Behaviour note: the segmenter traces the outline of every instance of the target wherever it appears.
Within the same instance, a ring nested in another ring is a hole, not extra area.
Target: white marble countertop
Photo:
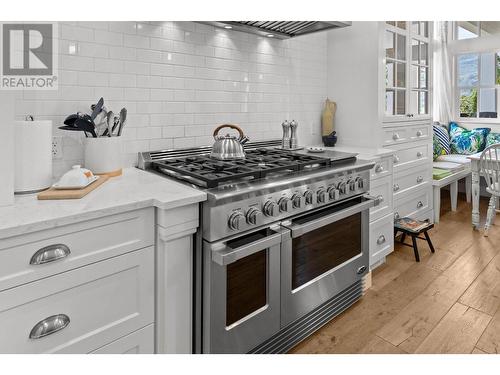
[[[327,150],[345,152],[354,153],[358,153],[358,158],[368,160],[379,157],[389,156],[394,154],[394,150],[386,148],[372,148],[362,147],[351,145],[335,145],[335,147],[326,147],[322,145],[316,145],[312,146],[305,146],[308,147],[321,147]]]
[[[0,239],[91,219],[142,208],[153,206],[162,209],[169,209],[203,201],[206,199],[206,193],[158,175],[135,168],[125,168],[122,176],[112,178],[94,191],[81,199],[67,200],[37,200],[36,194],[25,196],[16,196],[13,205],[0,207]]]

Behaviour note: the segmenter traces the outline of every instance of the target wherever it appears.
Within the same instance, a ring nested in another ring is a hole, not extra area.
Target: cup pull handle
[[[58,314],[49,317],[37,323],[32,329],[29,335],[29,339],[39,339],[57,332],[65,328],[69,325],[70,321],[69,317],[64,314]]]
[[[52,262],[63,259],[70,255],[71,251],[70,251],[69,247],[63,244],[53,244],[55,245],[50,245],[38,250],[33,255],[30,260],[30,265],[39,265]]]

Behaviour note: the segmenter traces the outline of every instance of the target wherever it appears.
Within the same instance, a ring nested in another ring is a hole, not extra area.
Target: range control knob
[[[263,211],[266,216],[275,216],[278,214],[279,210],[278,204],[276,202],[269,200],[264,204]]]
[[[320,203],[324,203],[325,201],[326,193],[324,189],[323,188],[319,188],[317,192],[317,202]]]
[[[244,221],[245,217],[241,211],[234,211],[229,217],[228,221],[228,225],[230,229],[235,230],[239,230],[241,225]]]
[[[346,182],[343,181],[341,182],[337,185],[337,189],[338,189],[340,194],[346,194]]]
[[[347,185],[350,191],[355,191],[356,189],[355,181],[354,179],[350,179],[347,181]]]
[[[292,202],[290,198],[286,197],[281,197],[278,202],[280,211],[282,212],[286,212],[291,210],[292,208]]]
[[[292,197],[292,202],[293,208],[301,208],[303,205],[305,198],[298,193],[294,193]]]
[[[313,203],[313,192],[309,189],[305,191],[303,195],[305,200],[305,202],[308,206],[309,205]]]
[[[356,183],[357,188],[359,189],[363,189],[364,187],[364,181],[362,177],[357,177],[355,181]]]
[[[339,191],[336,187],[332,185],[327,188],[327,192],[329,197],[329,200],[338,200],[339,198]]]
[[[258,209],[254,207],[252,207],[247,211],[246,216],[246,220],[248,224],[252,225],[256,225],[259,218],[262,214],[262,212]]]

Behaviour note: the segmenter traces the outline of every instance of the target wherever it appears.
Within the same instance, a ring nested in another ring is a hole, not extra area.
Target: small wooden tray
[[[73,199],[79,199],[85,196],[97,188],[109,179],[110,177],[106,175],[101,175],[100,178],[85,188],[77,190],[74,189],[70,190],[64,190],[51,188],[38,194],[37,196],[38,200],[50,200]]]

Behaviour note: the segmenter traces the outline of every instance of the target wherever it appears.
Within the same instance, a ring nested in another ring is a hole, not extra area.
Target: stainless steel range
[[[318,156],[304,152],[278,150],[281,140],[245,144],[246,159],[232,161],[222,161],[209,158],[210,148],[204,148],[140,153],[139,167],[169,176],[206,191],[209,199],[201,205],[201,220],[198,238],[195,290],[197,315],[194,325],[196,343],[195,352],[214,353],[274,353],[285,352],[358,300],[362,294],[362,278],[368,270],[368,210],[379,202],[368,194],[370,170],[374,163],[355,159],[356,155],[337,152],[327,152]]]

